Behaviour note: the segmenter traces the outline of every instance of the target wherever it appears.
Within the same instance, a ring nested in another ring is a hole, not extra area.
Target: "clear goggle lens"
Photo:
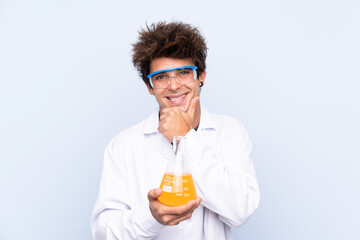
[[[196,80],[197,76],[196,69],[198,68],[194,66],[190,66],[188,67],[181,67],[173,69],[168,69],[153,73],[148,76],[150,81],[151,87],[157,89],[167,88],[170,84],[171,78],[174,78],[177,83],[183,85],[193,81]]]

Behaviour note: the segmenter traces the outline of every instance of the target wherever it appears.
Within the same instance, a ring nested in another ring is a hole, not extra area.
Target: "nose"
[[[169,77],[169,81],[168,88],[171,90],[176,90],[181,87],[181,85],[178,80],[177,80],[175,76],[171,76]],[[170,80],[172,79],[173,77],[175,81]]]

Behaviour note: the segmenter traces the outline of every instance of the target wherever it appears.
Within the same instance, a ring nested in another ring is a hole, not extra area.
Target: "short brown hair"
[[[133,45],[133,51],[132,60],[134,65],[137,69],[141,78],[145,83],[149,82],[147,75],[150,74],[150,64],[152,60],[162,57],[168,57],[180,59],[188,58],[192,59],[193,63],[198,67],[198,76],[206,70],[206,64],[205,62],[207,53],[207,49],[204,37],[202,37],[198,29],[182,22],[173,22],[169,23],[163,22],[159,22],[155,24],[146,25],[146,29],[139,30],[139,40]]]

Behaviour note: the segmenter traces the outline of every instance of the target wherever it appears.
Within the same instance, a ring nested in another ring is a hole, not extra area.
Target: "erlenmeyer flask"
[[[158,199],[161,203],[171,206],[178,206],[186,204],[188,201],[196,199],[196,193],[192,176],[190,170],[188,161],[189,161],[187,152],[186,151],[186,138],[181,136],[174,136],[173,141],[173,153],[168,163],[167,168],[161,183],[160,188],[162,189],[162,193]]]

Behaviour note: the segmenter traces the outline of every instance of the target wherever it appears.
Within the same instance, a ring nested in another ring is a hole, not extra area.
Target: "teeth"
[[[185,96],[185,93],[184,95],[177,97],[172,98],[170,97],[168,98],[172,101],[176,101],[179,100]]]

